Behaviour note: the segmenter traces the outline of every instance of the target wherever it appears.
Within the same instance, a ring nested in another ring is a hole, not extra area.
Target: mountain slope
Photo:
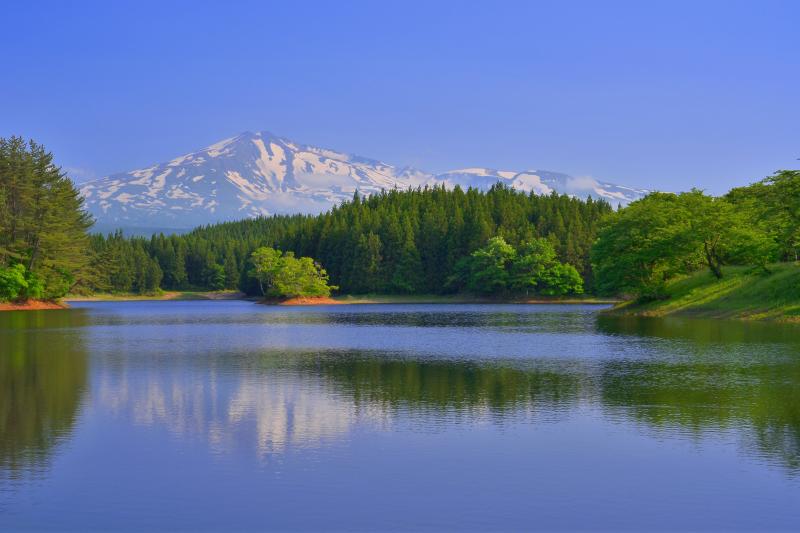
[[[253,133],[248,132],[222,141],[203,149],[151,167],[113,175],[85,184],[80,188],[88,208],[98,221],[98,229],[104,230],[116,227],[184,229],[213,222],[280,213],[317,213],[352,197],[355,190],[367,195],[390,189],[440,184],[485,189],[499,181],[524,191],[548,194],[553,191],[584,197],[604,198],[613,204],[631,202],[647,192],[552,172],[536,171],[517,172],[478,168],[461,169],[436,175],[408,167],[396,167],[385,163],[331,150],[300,144],[265,132]]]

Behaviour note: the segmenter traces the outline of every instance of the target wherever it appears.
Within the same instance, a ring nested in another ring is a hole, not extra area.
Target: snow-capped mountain
[[[129,172],[117,174],[84,184],[81,188],[87,207],[97,220],[99,228],[108,229],[113,227],[183,229],[214,222],[281,213],[318,213],[351,197],[356,190],[366,195],[386,190],[438,184],[485,189],[497,182],[502,182],[519,190],[547,194],[553,191],[584,197],[604,198],[614,205],[628,203],[644,195],[647,191],[546,171],[501,171],[483,168],[466,168],[436,175],[408,167],[399,167],[345,153],[301,144],[265,132],[253,133],[248,132],[217,143],[199,151],[178,157],[168,162]]]

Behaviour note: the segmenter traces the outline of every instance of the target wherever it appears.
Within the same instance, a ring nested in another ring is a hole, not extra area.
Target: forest
[[[0,300],[57,299],[69,293],[156,293],[162,290],[239,290],[250,295],[327,295],[332,290],[345,294],[440,294],[463,293],[504,297],[541,295],[552,296],[587,293],[651,300],[666,297],[664,286],[673,279],[704,268],[721,278],[724,265],[744,265],[767,272],[774,261],[797,261],[800,250],[800,170],[782,171],[749,186],[734,189],[718,198],[698,190],[677,194],[655,192],[616,211],[607,202],[556,194],[540,195],[523,193],[498,184],[487,190],[436,187],[386,191],[363,198],[357,191],[351,200],[319,215],[279,215],[203,226],[183,235],[154,235],[150,238],[127,237],[120,231],[106,235],[90,233],[92,222],[75,187],[41,145],[14,137],[0,140]]]
[[[363,198],[356,192],[352,200],[319,215],[283,215],[204,226],[184,235],[155,235],[150,238],[127,238],[121,233],[92,236],[90,241],[97,275],[86,288],[91,291],[148,292],[159,290],[204,290],[239,289],[248,294],[261,294],[257,276],[253,275],[253,252],[263,246],[313,259],[326,270],[331,282],[341,293],[438,294],[466,291],[485,294],[564,294],[591,290],[593,279],[589,255],[599,220],[613,210],[607,202],[575,199],[565,195],[540,196],[522,193],[497,185],[488,191],[430,188],[402,191],[394,190]]]

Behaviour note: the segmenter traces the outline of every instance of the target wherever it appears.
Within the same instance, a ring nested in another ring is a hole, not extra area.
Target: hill
[[[756,320],[770,320],[792,322],[800,322],[800,264],[794,263],[771,264],[767,273],[750,267],[724,267],[722,279],[716,279],[708,270],[671,281],[667,288],[669,299],[641,304],[626,302],[608,311],[614,313],[653,316],[680,315],[713,318],[732,318]]]

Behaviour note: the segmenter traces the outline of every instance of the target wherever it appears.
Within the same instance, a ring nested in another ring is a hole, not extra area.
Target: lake
[[[0,313],[0,530],[49,529],[98,530],[121,529],[493,530],[570,529],[800,529],[800,328],[786,325],[665,318],[617,318],[600,315],[601,306],[561,305],[363,305],[316,307],[269,307],[240,301],[196,302],[85,302],[63,311]]]

